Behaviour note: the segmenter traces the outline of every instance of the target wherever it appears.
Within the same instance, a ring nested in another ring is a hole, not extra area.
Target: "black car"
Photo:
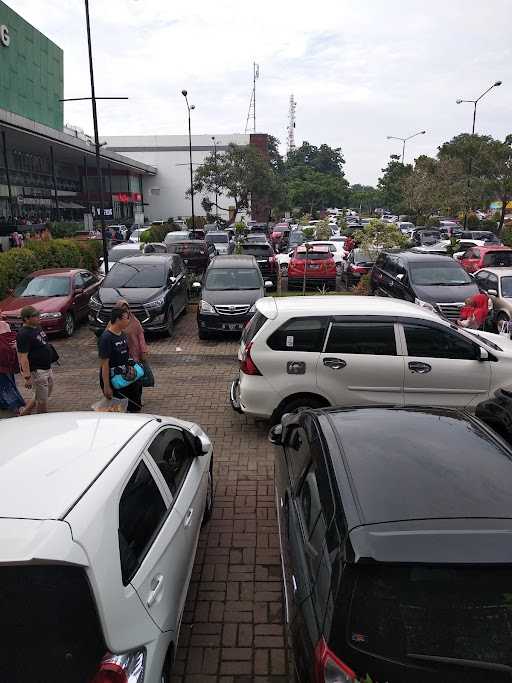
[[[274,288],[277,283],[277,275],[278,265],[274,251],[271,245],[267,242],[256,242],[251,240],[241,243],[239,247],[243,255],[250,255],[254,256],[261,272],[264,280],[271,281]]]
[[[192,273],[201,274],[205,271],[210,261],[216,254],[215,246],[211,243],[204,240],[189,240],[185,241],[167,244],[167,252],[179,254],[183,259],[185,265],[188,272]]]
[[[482,231],[477,230],[473,231],[468,231],[462,232],[461,237],[463,239],[469,239],[483,241],[490,245],[494,244],[501,245],[502,243],[496,235],[491,231]]]
[[[382,683],[503,683],[511,681],[512,661],[510,616],[512,571],[512,508],[510,500],[512,485],[512,448],[479,419],[454,410],[438,409],[366,407],[359,408],[304,410],[288,415],[270,431],[270,440],[280,447],[275,460],[275,489],[284,579],[286,619],[290,630],[298,682],[371,681]]]
[[[201,291],[201,298],[197,311],[198,335],[200,339],[207,339],[214,333],[241,332],[254,313],[256,301],[265,295],[265,288],[273,285],[270,280],[264,282],[263,278],[255,258],[249,255],[226,255],[213,258],[203,277],[202,283],[197,282],[193,284],[193,288]]]
[[[413,243],[417,246],[427,246],[435,244],[441,240],[441,234],[439,230],[425,229],[418,230],[417,229],[412,232],[412,239]]]
[[[343,266],[342,277],[341,279],[347,290],[353,286],[358,284],[362,276],[368,274],[371,270],[377,256],[375,252],[369,252],[360,248],[356,248],[351,250],[345,260],[346,262]]]
[[[412,251],[400,251],[398,252],[383,252],[379,255],[371,272],[370,281],[370,289],[373,294],[390,297],[412,302],[438,312],[450,320],[457,320],[466,299],[479,292],[478,287],[470,276],[459,263],[450,257],[437,254],[420,253]]]
[[[111,312],[118,300],[122,298],[127,300],[133,313],[139,320],[146,331],[164,331],[171,337],[177,319],[186,309],[188,302],[188,292],[183,259],[178,254],[155,254],[122,259],[113,265],[98,291],[89,301],[89,326],[99,333],[105,328],[109,321]]]

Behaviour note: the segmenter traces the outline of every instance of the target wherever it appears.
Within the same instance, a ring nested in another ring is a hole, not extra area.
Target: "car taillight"
[[[274,269],[276,266],[277,261],[275,256],[271,256],[268,261],[272,269]]]
[[[102,660],[98,671],[90,683],[142,683],[144,678],[145,660],[145,650],[141,649],[133,652],[118,655],[106,653]]]
[[[323,637],[318,643],[315,649],[315,683],[347,683],[356,681],[356,674],[333,653],[328,647]]]
[[[253,343],[249,342],[244,348],[241,354],[240,363],[240,370],[245,374],[254,376],[261,375],[261,373],[255,364],[251,357],[251,350]]]

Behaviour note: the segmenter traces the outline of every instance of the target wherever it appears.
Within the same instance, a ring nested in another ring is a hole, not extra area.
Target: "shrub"
[[[174,223],[170,224],[164,223],[166,224],[153,225],[150,229],[145,231],[141,234],[140,241],[144,243],[155,242],[163,242],[168,232],[176,231],[178,228]]]
[[[439,218],[430,216],[427,220],[426,223],[426,227],[440,227],[440,222]]]
[[[370,294],[370,274],[369,273],[362,275],[359,281],[352,291],[352,295],[366,296]]]
[[[14,287],[25,277],[33,271],[38,269],[38,261],[34,252],[25,248],[20,249],[12,249],[7,252],[0,254],[0,298],[4,298],[7,294],[7,290]]]
[[[502,233],[501,235],[501,239],[504,245],[510,247],[512,247],[512,228],[505,228]]]
[[[207,221],[205,216],[195,216],[195,229],[204,229],[205,224],[206,226]],[[188,217],[185,221],[189,229],[191,229],[194,227],[192,223],[192,217]]]

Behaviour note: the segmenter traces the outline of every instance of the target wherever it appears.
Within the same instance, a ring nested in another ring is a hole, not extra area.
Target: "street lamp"
[[[493,84],[476,99],[475,100],[457,99],[456,102],[457,104],[466,103],[471,103],[474,105],[473,116],[472,135],[476,134],[475,133],[476,115],[477,104],[482,98],[494,88],[502,85],[502,81],[498,80]]]
[[[457,104],[466,103],[470,103],[474,104],[473,111],[472,136],[476,135],[475,134],[476,116],[477,105],[480,100],[488,93],[494,88],[502,85],[502,81],[499,80],[494,83],[482,93],[479,97],[474,100],[458,99],[456,101]],[[469,161],[468,178],[467,184],[468,190],[468,201],[469,199],[469,192],[471,184],[471,179],[473,160],[472,156]],[[468,207],[466,202],[466,207],[464,217],[464,230],[468,229],[467,228],[467,221]]]
[[[217,146],[218,142],[216,140],[215,136],[212,136],[211,138],[213,142],[214,148],[214,155],[215,171],[217,174]],[[218,221],[218,187],[216,184],[215,193],[216,217],[217,221]]]
[[[387,136],[387,139],[393,139],[401,141],[403,143],[402,154],[402,165],[404,165],[405,149],[405,143],[409,140],[419,135],[423,135],[427,132],[424,130],[419,132],[418,132],[405,138],[392,136]]]
[[[195,105],[189,105],[188,99],[187,97],[188,93],[186,89],[182,89],[182,94],[185,99],[188,112],[188,120],[189,142],[189,159],[190,173],[191,195],[192,228],[192,230],[195,230],[194,198],[193,177],[192,151],[191,128],[191,111],[195,109]]]

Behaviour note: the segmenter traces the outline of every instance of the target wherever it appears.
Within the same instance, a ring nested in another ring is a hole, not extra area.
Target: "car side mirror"
[[[264,282],[264,285],[267,290],[268,289],[273,287],[273,283],[270,281],[268,280]]]
[[[282,424],[278,424],[273,426],[270,430],[268,435],[268,439],[273,445],[280,446],[282,445],[283,429]]]
[[[493,296],[498,296],[498,293],[496,289],[489,289],[488,291],[487,289],[487,294]]]
[[[196,281],[197,282],[192,283],[192,289],[199,290],[201,289],[201,283]]]
[[[489,354],[487,350],[481,347],[479,347],[479,360],[481,361],[485,361],[489,360]]]
[[[400,274],[397,274],[396,278],[400,281],[402,281],[404,277],[404,274],[402,273],[398,273]]]
[[[174,285],[176,281],[176,279],[173,275],[169,276],[169,283],[172,285]]]
[[[194,435],[193,439],[194,445],[194,453],[196,457],[201,457],[206,454],[208,450],[203,443],[199,436],[195,435]]]

